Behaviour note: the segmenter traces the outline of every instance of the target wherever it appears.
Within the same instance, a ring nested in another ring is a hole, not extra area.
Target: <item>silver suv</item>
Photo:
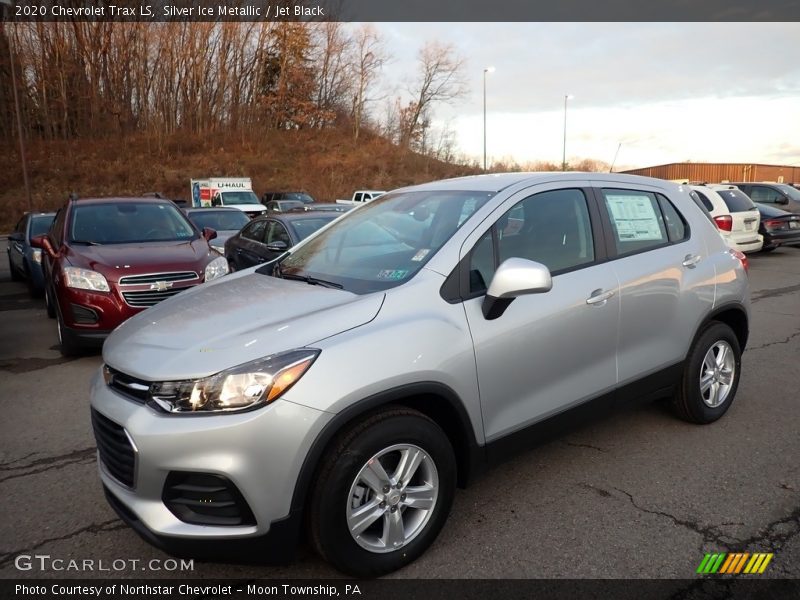
[[[100,474],[108,499],[120,516],[147,540],[176,555],[289,561],[305,525],[318,552],[342,571],[363,577],[386,573],[413,561],[432,543],[446,521],[456,489],[512,451],[537,443],[554,425],[621,402],[671,397],[679,417],[695,423],[711,423],[728,411],[736,392],[748,330],[749,293],[745,255],[726,246],[710,217],[683,186],[659,180],[622,175],[545,173],[490,175],[442,181],[394,191],[339,218],[274,261],[200,286],[146,310],[117,328],[104,344],[104,366],[91,385],[91,412],[99,455]]]

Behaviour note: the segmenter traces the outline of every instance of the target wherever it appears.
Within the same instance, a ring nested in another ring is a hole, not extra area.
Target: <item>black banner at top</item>
[[[800,21],[800,0],[620,0],[312,0],[0,0],[6,21],[123,21],[150,22],[183,21],[320,21],[325,20],[347,22],[627,22],[777,22]]]

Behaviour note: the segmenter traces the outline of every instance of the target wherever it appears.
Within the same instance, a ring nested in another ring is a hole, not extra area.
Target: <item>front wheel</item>
[[[360,577],[374,577],[399,569],[419,557],[433,542],[446,521],[453,500],[456,478],[456,460],[448,438],[437,424],[416,410],[397,407],[374,414],[351,427],[339,437],[324,458],[313,494],[309,517],[312,542],[322,556],[343,572]]]
[[[726,324],[719,322],[712,322],[702,332],[694,342],[687,358],[681,383],[673,399],[674,406],[679,417],[693,423],[706,424],[717,420],[728,410],[734,399],[738,386],[741,367],[741,352],[738,340],[732,329]]]
[[[54,300],[51,295],[50,288],[45,281],[45,303],[47,316],[52,319],[56,317],[56,310],[54,304]]]
[[[22,281],[23,277],[17,271],[14,267],[9,254],[8,261],[9,269],[12,281]]]

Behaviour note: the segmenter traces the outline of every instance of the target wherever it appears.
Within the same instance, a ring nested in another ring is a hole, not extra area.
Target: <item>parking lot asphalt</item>
[[[418,561],[391,576],[405,578],[692,578],[706,551],[774,552],[765,576],[800,578],[800,249],[784,248],[769,254],[751,256],[752,319],[739,390],[733,406],[721,420],[710,426],[689,425],[674,418],[663,404],[656,403],[617,414],[571,432],[507,462],[457,494],[450,518],[435,545]],[[295,563],[287,567],[195,563],[193,571],[177,572],[141,570],[151,559],[167,559],[118,520],[103,498],[98,476],[87,399],[89,377],[102,363],[99,355],[63,360],[58,351],[55,323],[46,316],[43,301],[30,299],[23,284],[11,282],[4,256],[0,268],[0,492],[3,501],[0,525],[0,578],[39,577],[170,577],[174,578],[339,577],[338,573],[304,547]],[[19,570],[15,565],[18,555],[48,555],[53,559],[94,560],[95,571]],[[101,559],[107,567],[117,560],[141,562],[110,572],[96,569]]]

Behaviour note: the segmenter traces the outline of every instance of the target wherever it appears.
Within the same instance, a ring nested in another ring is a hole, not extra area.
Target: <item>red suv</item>
[[[77,199],[73,197],[58,212],[48,234],[32,238],[32,245],[43,248],[42,264],[45,280],[45,296],[48,315],[57,319],[62,355],[72,355],[87,347],[100,346],[107,335],[122,322],[142,310],[197,284],[223,276],[228,272],[227,261],[207,243],[216,236],[216,231],[208,228],[198,231],[172,201],[155,198],[113,198]]]

